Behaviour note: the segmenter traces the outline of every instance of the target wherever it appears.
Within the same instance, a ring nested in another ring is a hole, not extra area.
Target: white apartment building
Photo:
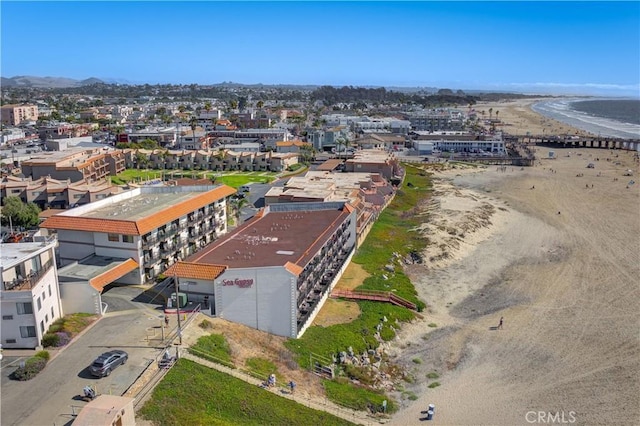
[[[141,284],[155,277],[177,261],[194,253],[227,232],[226,198],[237,191],[227,185],[203,185],[199,186],[145,186],[128,191],[51,216],[42,223],[42,228],[57,232],[59,244],[59,264],[63,266],[81,261],[91,256],[100,256],[118,260],[127,266],[126,271],[119,270],[117,282],[125,284]]]
[[[63,316],[62,306],[60,301],[59,288],[54,250],[57,243],[53,240],[44,242],[0,244],[0,268],[2,276],[2,286],[0,290],[0,297],[2,317],[1,326],[1,341],[3,348],[25,348],[34,349],[39,347],[44,333],[55,320]]]

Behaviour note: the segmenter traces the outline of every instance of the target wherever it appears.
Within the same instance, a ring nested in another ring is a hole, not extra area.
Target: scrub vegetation
[[[354,424],[325,412],[311,409],[288,399],[280,397],[259,387],[185,359],[180,359],[154,390],[151,397],[140,410],[139,414],[145,419],[160,425],[293,425],[301,424],[332,425],[351,425]]]

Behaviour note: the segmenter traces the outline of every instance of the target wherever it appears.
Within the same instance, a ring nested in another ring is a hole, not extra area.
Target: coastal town
[[[1,114],[2,280],[3,424],[61,424],[73,417],[75,424],[93,424],[100,417],[108,424],[156,424],[151,408],[171,374],[194,365],[237,379],[273,396],[320,411],[328,424],[414,424],[430,416],[459,422],[445,396],[423,400],[445,374],[456,384],[458,367],[471,357],[465,338],[475,343],[509,334],[527,316],[519,311],[536,297],[528,286],[508,291],[500,287],[518,275],[519,262],[562,263],[574,242],[559,241],[574,208],[567,202],[616,195],[626,203],[613,215],[623,220],[638,206],[639,138],[619,138],[590,133],[532,112],[531,105],[545,98],[513,94],[468,94],[447,89],[408,93],[365,88],[214,86],[132,86],[89,82],[70,88],[3,87]],[[82,369],[108,349],[126,350],[128,363],[97,380]],[[502,242],[516,248],[525,228],[532,247],[504,252],[495,246],[476,256],[483,264],[465,264],[477,246]],[[59,324],[74,314],[92,317],[90,325],[61,343]],[[45,350],[50,359],[24,383],[8,375]],[[515,212],[524,201],[554,214],[547,222],[536,211]],[[88,403],[73,399],[83,386],[99,387]],[[37,408],[5,404],[17,398],[47,400]],[[638,266],[629,258],[619,272],[633,281]],[[105,412],[113,405],[121,407],[120,418],[107,418]],[[488,338],[472,335],[480,328],[493,330]],[[210,348],[232,345],[224,357]],[[41,380],[40,392],[21,386]],[[475,412],[491,419],[486,407],[473,406]],[[344,395],[357,389],[363,396],[349,400]],[[633,236],[639,224],[622,222]],[[224,343],[209,343],[212,336],[222,336]],[[587,416],[577,405],[571,415]],[[551,274],[536,264],[535,274]],[[56,395],[46,389],[58,383]],[[489,386],[485,375],[477,381]]]

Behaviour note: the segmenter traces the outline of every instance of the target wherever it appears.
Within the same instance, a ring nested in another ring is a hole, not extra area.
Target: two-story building
[[[0,272],[2,276],[2,286],[0,290],[0,304],[2,316],[1,327],[1,341],[3,348],[36,348],[40,346],[42,337],[52,323],[64,315],[60,299],[54,249],[56,244],[55,240],[47,241],[41,242],[0,244]]]

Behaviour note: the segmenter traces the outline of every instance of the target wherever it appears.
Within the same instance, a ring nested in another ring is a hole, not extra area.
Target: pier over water
[[[636,151],[640,150],[640,138],[634,139],[625,139],[612,137],[596,136],[580,136],[558,135],[505,135],[504,138],[507,143],[522,145],[535,145],[559,148],[597,148],[616,149]]]

